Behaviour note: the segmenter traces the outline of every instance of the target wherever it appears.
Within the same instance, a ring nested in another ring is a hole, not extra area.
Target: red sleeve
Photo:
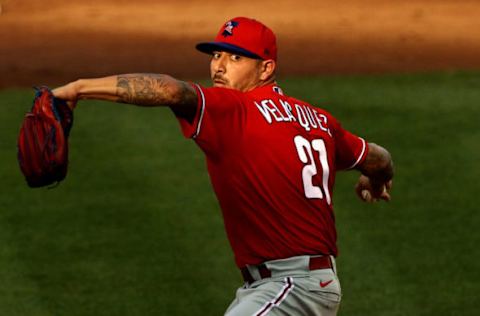
[[[194,88],[198,98],[195,118],[192,123],[179,116],[176,116],[180,124],[181,130],[183,134],[186,138],[195,138],[199,131],[201,121],[202,121],[205,105],[205,101],[203,95],[200,88],[197,84],[190,83],[193,88]]]
[[[338,170],[351,169],[362,163],[365,159],[368,153],[368,143],[362,138],[342,128],[341,124],[335,120],[335,131],[334,129],[335,136],[336,158],[336,169]]]
[[[235,134],[241,132],[242,116],[244,118],[243,93],[232,89],[220,88],[206,88],[196,84],[192,84],[197,94],[198,99],[196,115],[194,119],[191,123],[184,119],[177,116],[180,124],[183,135],[188,138],[193,138],[197,143],[207,154],[218,152],[220,149],[225,150],[228,146],[228,140],[235,136]]]

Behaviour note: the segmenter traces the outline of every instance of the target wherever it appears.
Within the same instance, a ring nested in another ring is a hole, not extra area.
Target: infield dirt
[[[194,50],[195,42],[212,40],[221,24],[233,16],[251,16],[269,25],[277,34],[279,50],[279,75],[344,74],[401,72],[461,69],[480,69],[480,1],[412,0],[272,1],[240,1],[198,0],[156,1],[150,0],[128,1],[99,0],[93,1],[27,0],[23,1],[1,1],[0,26],[0,88],[61,83],[79,78],[129,72],[153,72],[166,73],[185,79],[205,78],[208,74],[208,57]]]

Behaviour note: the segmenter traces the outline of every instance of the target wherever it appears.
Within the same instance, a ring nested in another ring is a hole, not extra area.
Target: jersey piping
[[[360,137],[359,137],[362,142],[362,149],[360,154],[358,158],[353,165],[346,169],[351,169],[355,167],[359,162],[363,160],[365,152],[366,152],[366,143],[364,139]]]
[[[198,92],[199,90],[202,103],[200,115],[195,133],[192,137],[192,138],[196,138],[199,135],[202,123],[205,110],[205,98],[204,94],[202,90],[198,84],[195,84],[196,87]]]

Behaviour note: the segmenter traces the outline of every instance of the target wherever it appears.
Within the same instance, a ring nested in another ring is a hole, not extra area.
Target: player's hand
[[[53,95],[57,98],[67,101],[68,106],[73,110],[75,107],[77,103],[78,99],[78,90],[76,84],[76,82],[72,82],[68,84],[57,88],[52,90]]]
[[[392,179],[387,182],[377,182],[372,180],[365,175],[361,175],[355,187],[356,194],[358,195],[360,199],[364,201],[369,203],[376,202],[380,200],[391,201],[390,191],[392,187]]]

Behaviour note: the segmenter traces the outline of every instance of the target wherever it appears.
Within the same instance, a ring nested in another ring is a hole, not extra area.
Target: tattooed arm
[[[68,84],[53,90],[53,93],[56,97],[70,101],[72,108],[79,99],[91,99],[112,101],[149,107],[158,106],[169,106],[176,114],[193,121],[195,114],[197,102],[197,96],[195,90],[187,83],[176,79],[167,75],[155,74],[126,74],[121,75],[92,79],[81,79]]]
[[[391,199],[390,192],[392,185],[392,180],[394,172],[392,159],[390,153],[382,147],[373,143],[369,143],[369,151],[363,163],[356,168],[361,171],[362,174],[359,179],[355,188],[357,195],[363,200],[367,202],[374,202],[380,199],[388,201]]]

